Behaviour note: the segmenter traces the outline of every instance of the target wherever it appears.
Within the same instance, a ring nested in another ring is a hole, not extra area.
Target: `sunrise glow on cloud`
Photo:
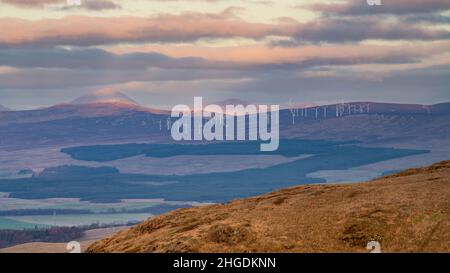
[[[327,103],[341,100],[388,101],[419,103],[434,103],[448,100],[450,81],[450,2],[446,0],[416,1],[400,0],[384,0],[381,7],[368,6],[365,0],[319,1],[287,0],[280,1],[260,0],[233,1],[217,0],[83,0],[80,5],[69,5],[67,0],[2,0],[0,4],[0,104],[15,108],[34,108],[68,101],[79,96],[107,88],[125,93],[145,105],[155,107],[168,107],[199,95],[212,102],[233,98],[261,103],[284,104],[291,99],[300,103]]]

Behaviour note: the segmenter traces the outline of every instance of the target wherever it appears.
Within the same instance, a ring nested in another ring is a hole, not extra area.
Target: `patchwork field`
[[[12,219],[8,217],[0,217],[0,229],[22,230],[27,229],[42,228],[46,228],[50,226],[51,225],[33,223],[17,219]]]
[[[88,210],[94,213],[106,213],[112,209],[117,210],[135,210],[148,208],[162,205],[173,206],[191,206],[198,205],[201,203],[195,202],[186,202],[166,201],[162,199],[147,199],[121,200],[120,202],[110,203],[96,203],[85,201],[81,201],[76,198],[63,198],[41,199],[21,199],[8,197],[0,195],[0,214],[2,211],[15,210],[45,209],[54,210],[69,209]]]
[[[37,225],[42,227],[55,226],[65,227],[78,226],[87,226],[92,224],[107,225],[125,225],[129,223],[136,223],[148,219],[154,215],[148,214],[129,214],[125,213],[123,214],[98,214],[76,215],[58,215],[54,216],[48,215],[26,216],[20,216],[4,217],[6,221],[11,220],[12,222],[11,226],[15,227],[14,222],[18,222],[16,228],[11,229],[22,229],[33,228]],[[23,223],[24,227],[19,226]]]
[[[116,203],[96,203],[84,201],[77,199],[63,199],[65,198],[28,200],[24,199],[10,198],[4,196],[0,198],[0,229],[8,229],[21,230],[26,229],[45,228],[53,226],[84,226],[93,224],[106,225],[113,225],[133,223],[144,220],[156,214],[160,214],[181,207],[188,207],[200,205],[200,203],[194,202],[178,202],[161,200],[157,199],[151,200],[122,200]],[[79,211],[86,211],[86,214],[80,214]]]
[[[253,168],[264,168],[284,163],[291,162],[308,156],[306,155],[299,155],[298,157],[288,158],[281,155],[207,155],[200,156],[178,155],[165,158],[156,158],[143,155],[137,155],[125,158],[113,160],[106,162],[84,161],[71,158],[68,154],[62,153],[59,148],[38,148],[34,149],[9,151],[0,151],[0,179],[13,179],[31,177],[31,175],[18,175],[19,170],[30,169],[36,173],[40,172],[47,168],[62,165],[73,165],[91,167],[95,167],[108,166],[116,168],[122,173],[166,175],[182,175],[217,172],[230,172]]]
[[[221,203],[234,199],[252,196],[295,185],[345,181],[350,183],[349,174],[356,180],[368,180],[392,169],[360,170],[356,169],[372,164],[427,154],[427,150],[400,149],[376,147],[363,147],[351,142],[282,140],[279,151],[261,154],[259,143],[250,142],[191,145],[165,144],[127,144],[86,146],[67,148],[61,151],[55,148],[23,151],[0,151],[0,160],[3,176],[0,180],[0,229],[28,229],[38,227],[58,226],[115,225],[141,221],[153,216],[182,207],[195,206],[206,203]]]

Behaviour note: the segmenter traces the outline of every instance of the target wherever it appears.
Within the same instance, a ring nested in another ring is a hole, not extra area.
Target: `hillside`
[[[295,125],[284,123],[281,124],[281,136],[288,138],[313,139],[338,140],[336,141],[357,140],[366,143],[381,143],[385,145],[388,143],[414,142],[431,143],[432,141],[441,140],[448,141],[450,134],[450,115],[410,114],[397,114],[362,114],[318,120],[312,119],[303,119],[297,118]]]
[[[450,252],[450,161],[445,161],[423,169],[413,169],[366,183],[338,185],[313,185],[290,188],[263,196],[235,201],[225,204],[178,210],[149,220],[128,230],[123,231],[114,236],[97,242],[89,247],[88,252],[366,252],[365,246],[370,239],[380,241],[383,252]]]
[[[168,142],[172,141],[170,131],[167,126],[170,113],[166,111],[146,108],[125,100],[120,97],[99,97],[81,97],[77,102],[82,104],[62,104],[40,109],[23,111],[0,112],[0,145],[9,149],[55,145],[75,145],[81,143],[129,142],[148,141]],[[447,140],[450,133],[450,103],[428,106],[401,104],[351,103],[338,106],[340,116],[336,116],[336,105],[320,106],[305,109],[287,110],[280,111],[280,138],[337,140],[352,141],[357,140],[368,144],[404,143],[413,141],[430,143],[437,140]],[[174,122],[172,117],[170,124]],[[231,100],[236,103],[240,101]]]
[[[123,104],[127,104],[131,106],[139,106],[139,104],[135,101],[124,94],[123,94],[119,92],[111,92],[107,90],[103,93],[101,90],[91,94],[85,95],[78,98],[72,101],[71,104],[91,104],[104,103]]]
[[[10,109],[2,105],[0,105],[0,112],[3,111],[10,111]]]

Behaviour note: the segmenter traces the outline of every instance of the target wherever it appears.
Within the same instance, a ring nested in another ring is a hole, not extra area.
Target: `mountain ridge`
[[[43,122],[45,121],[58,120],[76,117],[85,118],[97,117],[116,116],[127,114],[131,112],[140,112],[158,115],[169,115],[167,111],[157,109],[153,109],[134,104],[123,103],[119,102],[100,102],[96,103],[75,104],[73,103],[60,104],[49,107],[31,110],[26,110],[0,113],[0,124],[23,123]]]
[[[0,105],[0,112],[3,111],[10,111],[12,110],[2,105]]]
[[[103,103],[124,104],[133,105],[138,106],[139,104],[135,101],[126,95],[122,93],[118,92],[101,92],[98,91],[93,93],[79,97],[72,101],[68,103],[71,104],[92,104]]]
[[[21,147],[26,143],[27,147],[33,147],[51,144],[75,145],[89,142],[93,143],[133,141],[140,141],[144,139],[148,141],[172,142],[169,127],[170,111],[152,109],[137,105],[111,103],[77,104],[62,104],[40,109],[21,111],[0,112],[0,146]],[[361,113],[361,108],[354,106],[322,106],[322,108],[293,109],[280,111],[280,138],[317,139],[343,141],[360,141],[364,143],[406,143],[411,141],[428,143],[446,140],[450,137],[450,103],[443,103],[432,106],[431,111],[426,110],[420,105],[407,105],[385,104],[369,106],[369,111]],[[356,105],[365,103],[353,103]],[[170,118],[173,124],[174,118]]]

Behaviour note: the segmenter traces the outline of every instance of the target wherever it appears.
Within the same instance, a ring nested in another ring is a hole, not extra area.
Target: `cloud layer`
[[[110,88],[131,94],[154,107],[197,94],[207,96],[209,101],[219,101],[232,97],[252,101],[270,102],[297,101],[355,99],[427,103],[447,100],[450,72],[450,2],[446,0],[384,0],[382,6],[368,6],[365,0],[323,1],[281,1],[170,0],[84,0],[81,7],[70,7],[64,0],[1,0],[0,5],[0,103],[14,108],[40,106],[43,99],[47,103],[69,100],[86,93],[100,89]]]

